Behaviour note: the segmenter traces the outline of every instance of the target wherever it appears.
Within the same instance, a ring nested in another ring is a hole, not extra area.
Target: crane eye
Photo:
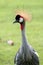
[[[19,21],[21,24],[23,22],[23,18],[20,18]]]

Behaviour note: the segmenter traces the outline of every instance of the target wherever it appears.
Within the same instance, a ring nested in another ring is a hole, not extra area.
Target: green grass
[[[14,61],[13,63],[14,59],[14,57],[21,44],[21,33],[19,24],[13,24],[13,20],[15,16],[15,10],[18,9],[16,10],[20,9],[25,10],[31,12],[32,16],[32,20],[29,24],[29,22],[26,22],[26,31],[27,37],[29,42],[36,51],[38,52],[40,61],[40,65],[43,65],[43,0],[29,0],[31,1],[27,0],[21,0],[23,1],[19,0],[0,0],[0,65],[14,65]],[[12,46],[8,45],[6,41],[10,39],[13,40],[15,44],[13,45],[15,46]]]

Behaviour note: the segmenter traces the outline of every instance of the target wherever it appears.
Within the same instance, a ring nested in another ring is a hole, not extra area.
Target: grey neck
[[[32,59],[30,52],[30,45],[28,43],[25,32],[25,23],[24,26],[23,30],[21,30],[22,38],[22,44],[21,49],[22,47],[22,54],[23,52],[22,56],[24,53],[24,58],[25,60],[29,60]]]
[[[24,48],[27,44],[27,40],[25,32],[25,23],[24,24],[24,29],[22,31],[21,29],[22,39],[22,45]]]

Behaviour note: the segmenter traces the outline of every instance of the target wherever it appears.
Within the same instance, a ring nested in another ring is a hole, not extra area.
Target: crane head
[[[24,21],[24,19],[21,15],[17,14],[15,18],[15,21],[12,23],[18,23],[22,24]]]

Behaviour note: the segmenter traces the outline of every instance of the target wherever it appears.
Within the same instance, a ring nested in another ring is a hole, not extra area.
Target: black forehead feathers
[[[16,15],[15,19],[18,20],[20,17],[20,15]]]

